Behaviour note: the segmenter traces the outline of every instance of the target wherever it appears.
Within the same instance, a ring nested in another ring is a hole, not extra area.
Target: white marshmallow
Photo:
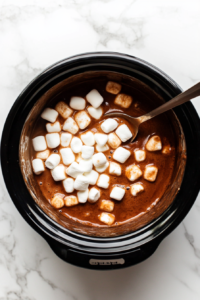
[[[96,89],[94,89],[90,91],[86,96],[87,101],[95,108],[97,108],[101,105],[104,100],[102,96],[100,94]]]
[[[85,159],[90,159],[92,156],[94,152],[94,147],[92,146],[87,146],[83,145],[81,149],[82,154],[82,158]]]
[[[99,167],[100,167],[106,164],[107,160],[105,155],[102,153],[97,153],[92,156],[93,165],[98,168]]]
[[[75,160],[75,156],[71,149],[69,148],[62,148],[60,151],[60,152],[62,159],[63,163],[66,165],[68,165],[74,162]]]
[[[35,151],[42,151],[47,149],[47,146],[46,141],[44,137],[45,136],[38,136],[32,139],[32,141],[33,147]]]
[[[113,155],[113,159],[114,159],[119,162],[122,163],[123,163],[130,157],[131,153],[130,151],[122,147],[120,147],[116,149]]]
[[[101,174],[98,179],[97,184],[97,186],[101,187],[105,189],[107,189],[109,186],[110,181],[110,177],[109,176],[105,174]]]
[[[64,147],[68,147],[72,138],[72,134],[70,133],[61,133],[61,146]]]
[[[62,101],[58,103],[57,104],[55,108],[58,113],[65,119],[66,119],[70,116],[72,115],[73,111],[65,102]]]
[[[80,129],[82,129],[82,130],[89,126],[89,125],[91,121],[91,119],[87,113],[88,112],[83,111],[79,111],[81,112],[76,113],[74,117]]]
[[[44,150],[46,151],[38,152],[36,154],[36,158],[43,159],[41,160],[46,160],[49,156],[50,155],[50,151],[48,150]]]
[[[105,211],[108,212],[112,212],[114,208],[114,202],[109,200],[102,200],[100,204],[100,209]]]
[[[130,107],[131,103],[132,105],[133,98],[131,96],[124,94],[118,94],[115,99],[114,102],[114,104],[118,105],[124,108],[126,108]]]
[[[89,181],[86,177],[82,175],[78,175],[76,179],[75,178],[74,187],[76,190],[82,190],[80,191],[85,190],[87,189],[89,185]]]
[[[87,179],[88,180],[90,185],[95,185],[99,176],[99,175],[96,171],[92,170],[88,173],[84,173],[84,175]]]
[[[60,181],[65,179],[66,177],[65,173],[65,169],[64,165],[61,164],[57,166],[52,170],[51,171],[52,176],[55,181]]]
[[[61,131],[61,127],[60,122],[56,121],[55,123],[48,123],[46,124],[46,128],[47,132],[51,133],[54,132],[60,132]]]
[[[85,109],[86,104],[86,100],[83,98],[75,96],[73,96],[72,98],[71,96],[70,102],[69,104],[72,109],[77,110],[81,110]]]
[[[146,158],[146,151],[144,150],[136,150],[134,151],[135,159],[136,161],[140,162],[145,160]]]
[[[166,145],[168,146],[164,146],[162,152],[164,154],[170,154],[171,150],[172,150],[170,145]]]
[[[119,93],[120,92],[122,87],[121,84],[111,81],[108,81],[108,82],[106,86],[106,91],[112,94],[116,94],[115,95]]]
[[[88,198],[89,190],[87,189],[83,191],[78,191],[77,194],[78,199],[79,203],[86,203]]]
[[[70,196],[66,196],[64,199],[64,205],[68,207],[76,205],[79,203],[77,197],[72,195]]]
[[[103,146],[107,143],[108,137],[108,135],[99,133],[95,133],[94,138],[95,136],[95,140],[98,145]]]
[[[84,173],[90,172],[92,169],[93,165],[92,158],[87,160],[82,159],[80,160],[79,165],[81,169],[83,172]]]
[[[109,162],[107,161],[103,166],[97,167],[95,168],[97,172],[102,173],[109,167]]]
[[[125,194],[125,189],[115,186],[112,190],[110,194],[110,197],[118,201],[121,201]]]
[[[161,140],[159,136],[155,135],[156,136],[152,136],[148,141],[146,144],[146,149],[149,151],[158,151],[162,149],[162,144]]]
[[[133,183],[135,184],[131,185],[130,191],[133,196],[135,196],[139,193],[145,190],[144,189],[144,188],[142,184],[140,183]]]
[[[63,186],[64,188],[67,193],[72,193],[74,190],[74,179],[72,178],[66,178],[63,182]]]
[[[56,120],[58,116],[58,112],[55,110],[50,108],[46,108],[46,110],[45,108],[41,115],[41,119],[42,118],[52,123],[54,123]]]
[[[40,175],[45,169],[44,168],[44,164],[42,160],[37,158],[35,159],[33,159],[32,162],[33,171],[36,175]]]
[[[50,134],[46,134],[46,139],[48,147],[51,149],[58,147],[60,144],[60,135],[57,133],[48,133]]]
[[[134,181],[141,177],[143,173],[142,172],[139,166],[138,166],[134,164],[129,166],[128,166],[125,171],[125,174],[127,178],[131,181]]]
[[[99,216],[99,220],[107,225],[112,225],[115,221],[115,216],[112,214],[104,212],[102,212]]]
[[[100,119],[103,114],[103,109],[102,107],[94,108],[93,106],[89,106],[87,109],[89,114],[90,114],[92,118],[97,119],[97,120]]]
[[[126,142],[128,140],[132,137],[132,134],[130,130],[126,124],[122,124],[124,125],[119,126],[116,131],[115,131],[118,136],[121,140],[122,142]]]
[[[78,175],[82,175],[83,174],[82,170],[80,166],[77,162],[73,162],[67,169],[66,172],[68,175],[74,178],[77,178]]]
[[[71,142],[71,148],[74,153],[79,153],[81,150],[82,146],[82,142],[78,137],[74,137]]]
[[[106,144],[103,146],[99,146],[101,145],[96,144],[96,150],[99,152],[105,152],[109,150],[109,146]]]
[[[70,117],[64,122],[63,126],[63,130],[66,131],[71,132],[69,133],[76,134],[78,132],[79,128],[76,122]]]
[[[108,143],[111,148],[116,149],[121,145],[121,141],[118,136],[114,133],[110,133],[108,136]]]
[[[91,131],[87,131],[87,132],[80,135],[81,139],[86,146],[93,146],[95,144],[95,140],[94,135]]]
[[[110,162],[109,173],[109,174],[114,175],[120,176],[121,174],[121,167],[118,163],[112,162]]]
[[[114,119],[109,118],[105,120],[101,125],[101,129],[106,133],[108,133],[116,129],[118,125],[118,122]]]
[[[100,193],[99,189],[92,187],[94,188],[91,188],[89,192],[88,201],[91,203],[95,203],[100,197]]]
[[[62,197],[57,195],[55,196],[54,197],[51,201],[51,205],[55,208],[58,209],[63,207],[64,205],[64,201]]]
[[[157,167],[152,165],[149,165],[145,167],[144,176],[145,179],[151,182],[154,182],[156,179],[158,171],[158,168]]]
[[[48,169],[52,169],[56,167],[60,162],[60,155],[56,154],[51,154],[48,158],[45,163],[45,165]]]

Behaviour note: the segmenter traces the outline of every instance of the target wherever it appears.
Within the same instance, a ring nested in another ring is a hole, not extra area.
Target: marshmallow
[[[47,149],[46,141],[45,140],[44,136],[38,136],[33,139],[32,140],[33,147],[35,151],[42,151]]]
[[[61,146],[64,147],[68,147],[72,138],[72,134],[70,133],[61,133]]]
[[[87,179],[88,180],[90,185],[95,185],[99,176],[99,175],[96,171],[92,170],[88,173],[84,173],[84,175]]]
[[[74,179],[70,178],[66,178],[63,182],[63,186],[66,192],[68,193],[72,193],[74,190]]]
[[[109,173],[109,174],[114,175],[120,176],[122,172],[121,171],[121,167],[118,163],[112,162],[110,162]]]
[[[131,153],[130,151],[122,147],[120,147],[116,149],[113,155],[113,159],[114,159],[119,162],[122,163],[123,163],[130,157]]]
[[[145,150],[136,150],[134,151],[135,159],[136,161],[140,162],[145,160],[146,158],[146,154]]]
[[[106,144],[103,146],[99,146],[101,145],[96,144],[96,150],[99,152],[105,152],[109,150],[109,146]]]
[[[87,101],[95,108],[97,108],[101,105],[104,100],[102,96],[100,94],[96,89],[94,89],[90,91],[86,96]]]
[[[40,175],[45,169],[44,168],[44,164],[42,160],[37,158],[35,159],[33,159],[32,162],[33,171],[36,175]]]
[[[101,174],[98,179],[97,184],[97,186],[101,187],[105,189],[107,189],[109,186],[110,181],[110,177],[109,176],[105,174]]]
[[[60,181],[65,179],[66,177],[65,173],[65,169],[64,165],[61,164],[57,166],[52,170],[51,171],[52,176],[55,181]]]
[[[164,146],[162,152],[164,154],[170,154],[171,150],[171,149],[170,145],[166,145],[168,146]]]
[[[92,118],[97,119],[97,120],[100,119],[103,114],[103,108],[101,107],[95,108],[92,106],[90,106],[87,108],[88,112]]]
[[[89,181],[86,177],[82,175],[78,175],[76,179],[75,178],[74,187],[76,190],[82,190],[80,191],[85,190],[87,189],[89,185]]]
[[[67,175],[68,175],[74,178],[77,178],[78,175],[82,175],[83,174],[82,170],[80,166],[77,162],[73,162],[67,169],[66,171]]]
[[[75,117],[75,120],[77,123],[80,129],[82,129],[82,130],[89,126],[89,125],[91,121],[91,119],[87,113],[88,112],[83,111],[79,111],[81,112],[76,113],[74,119]]]
[[[85,109],[86,104],[86,100],[85,99],[80,97],[74,96],[75,97],[71,97],[70,102],[69,104],[72,109],[77,110],[81,110]]]
[[[135,181],[137,179],[142,176],[142,172],[140,168],[141,167],[137,167],[139,166],[133,164],[133,165],[128,166],[125,171],[125,174],[127,178],[131,181]]]
[[[61,127],[60,122],[56,121],[56,122],[52,124],[53,123],[48,123],[46,124],[46,128],[47,132],[51,133],[54,132],[60,132],[61,131]]]
[[[114,215],[109,213],[104,212],[102,213],[98,216],[100,221],[108,225],[112,225],[115,221],[115,217]]]
[[[109,200],[102,200],[100,204],[100,209],[105,211],[108,212],[112,212],[114,208],[114,202]]]
[[[62,159],[63,163],[66,165],[68,165],[74,162],[75,161],[75,157],[74,154],[70,148],[62,148],[60,151],[60,152]]]
[[[144,188],[142,184],[140,183],[133,183],[135,184],[131,185],[130,191],[133,196],[135,196],[139,193],[145,190],[144,189]]]
[[[150,165],[145,167],[144,175],[144,179],[145,179],[151,182],[154,182],[156,179],[158,171],[158,168],[156,166]]]
[[[57,103],[56,107],[55,108],[58,113],[65,119],[66,119],[70,116],[72,115],[73,111],[66,103],[61,101],[62,102]]]
[[[46,139],[48,147],[51,149],[58,147],[60,144],[60,135],[57,133],[48,133],[50,134],[46,134]]]
[[[86,203],[88,198],[89,190],[87,189],[83,191],[78,191],[77,194],[78,199],[79,203]]]
[[[120,92],[122,87],[121,84],[115,82],[109,81],[108,82],[106,86],[106,91],[112,94],[116,94],[115,95],[119,93]]]
[[[118,125],[118,122],[116,120],[109,118],[108,119],[104,121],[101,125],[101,129],[106,133],[108,133],[116,129]]]
[[[94,138],[95,136],[95,140],[98,145],[103,146],[107,143],[108,137],[108,135],[99,133],[95,133]]]
[[[99,167],[100,167],[106,164],[107,160],[105,155],[102,153],[97,153],[92,156],[93,165],[98,168]]]
[[[60,155],[56,154],[51,154],[48,158],[45,163],[45,165],[48,169],[52,169],[56,167],[60,162]]]
[[[129,108],[132,103],[133,99],[131,96],[124,94],[118,94],[115,99],[114,102],[114,104],[118,105],[124,108]]]
[[[63,126],[63,130],[66,131],[71,132],[69,133],[76,134],[78,132],[79,128],[76,122],[70,117],[64,122]]]
[[[83,172],[84,173],[90,172],[92,169],[93,165],[92,158],[87,160],[82,159],[80,160],[79,165],[81,169]]]
[[[50,151],[48,150],[44,150],[46,151],[38,152],[36,154],[36,158],[43,159],[41,160],[46,160],[49,156],[50,155]]]
[[[87,131],[87,132],[80,135],[81,139],[86,146],[93,146],[95,143],[94,135],[91,131]]]
[[[94,188],[91,188],[89,192],[88,201],[91,203],[95,203],[100,197],[100,193],[99,189],[92,187]]]
[[[94,152],[94,147],[92,146],[87,146],[83,145],[81,149],[82,154],[82,158],[85,159],[90,159],[92,156]]]
[[[97,172],[102,173],[109,167],[109,162],[107,161],[103,166],[97,167],[95,168]]]
[[[116,149],[121,145],[121,141],[115,133],[110,133],[108,136],[108,143],[111,148]]]
[[[149,151],[157,151],[162,149],[162,144],[161,140],[159,136],[155,135],[156,136],[152,136],[148,141],[146,144],[146,149]]]
[[[42,118],[52,123],[54,123],[56,120],[58,116],[58,112],[55,110],[50,108],[46,108],[46,110],[45,108],[42,114],[41,113],[41,118]]]
[[[74,137],[71,142],[71,148],[74,153],[79,153],[81,150],[82,146],[82,142],[78,137]]]
[[[77,197],[72,195],[70,196],[66,196],[64,199],[64,205],[68,207],[76,205],[79,203]]]
[[[125,189],[115,186],[112,190],[110,194],[110,197],[116,200],[121,201],[125,194]]]
[[[58,196],[53,196],[55,197],[51,200],[51,204],[54,208],[58,209],[63,207],[64,206],[64,202],[63,198],[57,195]]]
[[[126,124],[122,124],[124,125],[119,126],[116,131],[115,131],[118,136],[121,140],[122,142],[126,142],[128,140],[132,137],[132,134],[130,130]]]

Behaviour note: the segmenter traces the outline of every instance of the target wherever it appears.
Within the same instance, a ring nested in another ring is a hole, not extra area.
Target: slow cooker
[[[44,212],[34,199],[28,190],[20,168],[19,159],[19,144],[22,130],[29,114],[33,109],[39,99],[53,87],[67,78],[71,78],[76,75],[94,71],[112,72],[128,76],[143,83],[148,86],[166,101],[170,100],[183,90],[168,76],[156,67],[138,58],[124,54],[109,52],[98,52],[77,55],[60,61],[46,69],[39,75],[24,89],[15,102],[9,113],[4,126],[1,143],[1,163],[4,179],[9,193],[13,202],[23,217],[48,243],[54,252],[63,260],[74,265],[91,269],[104,270],[124,268],[140,262],[152,255],[160,243],[170,232],[176,228],[190,210],[198,194],[200,187],[200,124],[198,115],[191,103],[187,103],[173,110],[182,129],[187,152],[187,158],[181,187],[168,208],[163,211],[161,215],[155,218],[149,223],[136,230],[109,237],[91,236],[65,228]]]

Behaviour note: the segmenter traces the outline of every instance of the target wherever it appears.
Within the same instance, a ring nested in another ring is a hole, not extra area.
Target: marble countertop
[[[198,82],[200,71],[200,21],[199,14],[200,4],[199,0],[173,0],[166,1],[160,0],[46,0],[0,0],[0,47],[1,51],[0,60],[0,127],[2,131],[5,119],[13,103],[20,92],[30,81],[46,67],[59,60],[78,53],[94,51],[116,51],[130,54],[146,60],[166,72],[184,89]],[[1,175],[0,182],[0,299],[13,300],[67,299],[94,300],[106,299],[113,300],[128,300],[135,299],[139,300],[176,299],[189,300],[200,300],[200,196],[185,219],[161,244],[155,253],[147,260],[138,265],[123,270],[104,272],[87,270],[72,266],[60,260],[52,251],[44,239],[37,234],[23,219],[13,204],[8,194]],[[200,114],[200,100],[196,99],[192,102]]]

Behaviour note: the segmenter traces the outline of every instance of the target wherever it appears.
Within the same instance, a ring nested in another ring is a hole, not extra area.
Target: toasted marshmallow
[[[98,187],[103,187],[101,188],[107,189],[109,186],[110,181],[110,177],[109,176],[105,174],[101,174],[98,179],[97,184]]]
[[[84,174],[84,175],[87,179],[88,180],[90,185],[95,185],[99,176],[98,172],[97,172],[93,170],[89,171],[91,172],[85,173]]]
[[[66,131],[71,132],[69,133],[76,134],[78,132],[79,128],[76,122],[70,117],[64,122],[63,126],[63,130]]]
[[[72,138],[72,134],[70,133],[61,133],[61,146],[64,147],[68,147]]]
[[[121,201],[125,194],[125,189],[115,186],[112,190],[110,194],[110,197],[116,200]]]
[[[89,191],[87,188],[86,190],[80,191],[77,192],[77,195],[79,203],[86,203],[88,198],[89,192]]]
[[[98,145],[103,146],[107,143],[108,137],[108,135],[99,133],[95,133],[94,138],[95,136],[95,140]]]
[[[120,92],[122,87],[121,84],[111,81],[108,81],[107,85],[106,86],[106,91],[110,93],[115,95],[119,93]]]
[[[43,159],[41,160],[46,160],[49,156],[50,155],[50,151],[48,150],[44,150],[46,151],[38,152],[36,154],[36,158]]]
[[[61,127],[60,122],[56,121],[55,123],[47,123],[46,126],[47,132],[51,133],[56,132],[60,132],[61,131]]]
[[[156,136],[152,136],[148,141],[146,144],[146,149],[149,151],[158,151],[162,149],[162,144],[161,140],[159,136],[155,135]]]
[[[69,104],[72,109],[77,110],[81,110],[85,109],[86,104],[86,100],[85,99],[80,97],[74,96],[75,97],[71,97],[70,102]]]
[[[46,139],[48,147],[51,149],[58,147],[60,144],[60,135],[57,133],[48,133],[50,134],[46,134]]]
[[[83,173],[87,173],[91,171],[93,167],[93,165],[92,158],[91,158],[87,160],[83,159],[80,160],[79,165],[81,169],[83,172]]]
[[[35,159],[33,159],[32,162],[33,171],[36,175],[40,175],[45,169],[44,168],[44,164],[42,160],[37,158]]]
[[[109,167],[109,162],[107,161],[103,166],[97,167],[95,168],[97,172],[102,173]]]
[[[44,137],[45,136],[38,136],[32,139],[32,141],[33,147],[35,151],[42,151],[47,149],[47,146],[46,141]]]
[[[73,162],[67,169],[66,171],[67,175],[68,175],[74,178],[77,178],[78,175],[82,175],[83,173],[83,172],[80,166],[77,162]]]
[[[132,103],[133,99],[131,96],[124,94],[118,94],[115,99],[114,102],[114,104],[118,105],[123,108],[129,108]]]
[[[81,111],[77,113],[76,112],[74,119],[75,117],[75,120],[77,123],[80,129],[82,129],[82,130],[89,126],[90,122],[91,122],[91,118],[89,116],[86,111]]]
[[[42,118],[52,123],[54,123],[56,120],[58,116],[58,112],[55,110],[50,108],[46,108],[46,110],[45,108],[41,115],[41,119]]]
[[[96,89],[94,89],[90,91],[86,96],[87,101],[95,108],[97,108],[101,105],[104,100],[102,96],[100,94]]]
[[[66,177],[65,173],[65,169],[64,165],[61,164],[57,166],[52,170],[51,171],[52,176],[55,181],[60,181],[65,179]]]
[[[102,153],[96,153],[98,154],[94,154],[92,157],[93,165],[98,168],[99,167],[100,167],[106,164],[107,160],[105,155]]]
[[[100,193],[99,189],[92,187],[94,188],[91,188],[89,192],[88,201],[91,203],[95,203],[100,197]]]
[[[95,143],[94,135],[91,131],[87,131],[86,133],[81,134],[81,136],[80,136],[83,143],[87,146],[93,146]]]
[[[171,149],[170,145],[166,145],[168,146],[164,146],[162,152],[164,154],[170,154],[171,150]]]
[[[101,107],[95,108],[92,106],[90,106],[87,108],[88,112],[92,118],[97,119],[97,120],[100,119],[103,114],[103,108]]]
[[[151,182],[154,182],[156,179],[158,171],[158,168],[157,167],[152,165],[149,165],[145,167],[144,176],[145,179]]]
[[[115,130],[117,131],[115,131],[119,138],[120,138],[122,142],[126,142],[128,140],[132,137],[132,134],[130,130],[126,124],[124,124],[120,126]]]
[[[101,125],[101,129],[106,133],[108,133],[116,129],[119,124],[118,123],[115,119],[113,119],[109,118],[105,120]]]
[[[131,153],[130,151],[122,147],[120,147],[116,149],[113,155],[113,159],[114,159],[119,162],[122,163],[123,163],[130,157]]]
[[[140,168],[141,167],[136,166],[138,165],[133,164],[133,165],[128,166],[125,171],[125,174],[127,178],[131,181],[135,181],[136,180],[142,176],[142,172]]]
[[[99,220],[107,225],[112,225],[115,221],[115,216],[112,214],[104,212],[103,212],[98,216],[99,218]]]
[[[56,167],[60,162],[60,155],[56,154],[51,154],[48,158],[45,163],[45,165],[48,169],[52,169]]]
[[[89,180],[87,179],[88,178],[82,175],[78,175],[76,179],[75,178],[74,187],[77,190],[86,190],[88,188],[89,184]]]
[[[96,144],[96,148],[97,152],[105,152],[109,150],[109,146],[106,144],[103,146],[99,146],[101,145]]]
[[[62,102],[57,103],[56,107],[55,108],[58,113],[65,119],[66,119],[72,115],[73,111],[66,103],[61,101]]]
[[[69,148],[62,148],[60,151],[60,152],[62,159],[63,163],[66,165],[68,165],[74,162],[75,160],[75,156],[71,149]]]
[[[118,136],[114,133],[110,133],[108,136],[108,143],[111,148],[116,149],[121,145],[121,141]]]
[[[57,195],[55,196],[54,197],[51,201],[51,205],[55,208],[58,209],[63,207],[64,205],[64,201],[62,197]]]
[[[71,148],[74,153],[78,153],[80,152],[82,147],[82,143],[81,139],[77,138],[79,137],[74,137],[71,142]]]
[[[139,193],[143,191],[144,191],[144,187],[143,187],[142,183],[133,183],[135,184],[131,185],[130,191],[133,196],[135,196]]]
[[[135,160],[139,162],[144,161],[146,158],[146,151],[144,150],[135,150],[134,152]]]
[[[118,163],[112,162],[110,162],[109,173],[109,174],[114,175],[120,176],[121,174],[121,167]]]
[[[108,212],[112,212],[114,208],[114,202],[109,200],[102,200],[100,204],[100,209],[105,211]]]
[[[63,186],[64,188],[67,193],[72,193],[74,190],[74,179],[72,178],[66,178],[63,182]]]
[[[70,195],[72,196],[66,196],[64,199],[64,205],[68,207],[73,206],[78,204],[79,202],[76,196]]]
[[[87,146],[83,145],[81,149],[82,154],[81,154],[83,159],[90,159],[92,156],[94,152],[94,147],[92,146]]]

